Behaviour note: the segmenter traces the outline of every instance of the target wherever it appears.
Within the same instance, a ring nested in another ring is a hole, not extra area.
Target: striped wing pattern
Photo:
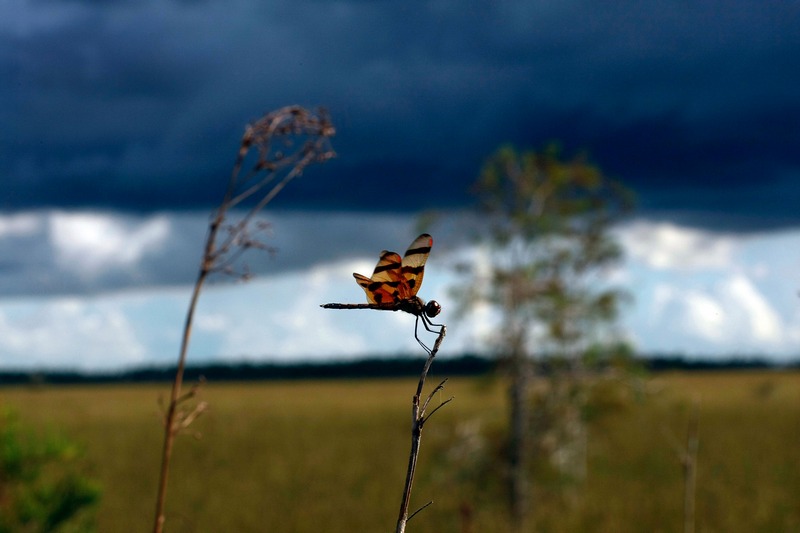
[[[406,252],[402,260],[401,274],[405,282],[402,289],[408,293],[401,294],[401,298],[407,299],[416,295],[422,283],[424,275],[424,267],[430,253],[432,245],[432,237],[428,234],[422,234],[413,241]]]
[[[415,296],[421,285],[424,274],[424,266],[430,253],[432,242],[431,235],[423,234],[413,241],[402,260],[398,254],[383,250],[371,278],[355,273],[353,274],[357,282],[365,292],[369,303],[381,305],[391,305]]]

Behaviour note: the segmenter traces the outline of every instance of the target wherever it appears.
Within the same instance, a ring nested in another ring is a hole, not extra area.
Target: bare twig
[[[224,197],[210,222],[201,262],[187,311],[176,370],[170,398],[164,418],[164,439],[153,533],[162,533],[165,520],[164,512],[170,463],[174,441],[177,434],[188,427],[208,406],[203,402],[185,412],[178,407],[197,395],[197,386],[185,395],[181,393],[188,349],[196,306],[202,287],[210,274],[222,272],[232,272],[236,261],[243,251],[250,248],[269,248],[255,238],[250,231],[255,215],[275,197],[288,183],[300,175],[307,166],[313,163],[326,161],[335,155],[330,145],[330,138],[336,133],[325,112],[314,113],[297,106],[290,106],[271,112],[246,128]],[[242,204],[249,199],[257,199],[237,223],[226,224],[227,216],[231,209]],[[242,170],[253,147],[257,151],[256,162],[242,174]],[[220,229],[228,230],[220,236]]]
[[[420,411],[422,416],[427,410],[427,408],[434,395],[444,389],[444,385],[449,380],[446,378],[429,393]],[[438,405],[429,413],[423,417],[422,422],[423,426],[432,416],[432,415],[447,404],[451,402],[455,398],[451,396],[451,397],[443,401]]]
[[[696,490],[697,472],[697,459],[699,447],[699,398],[694,398],[692,413],[687,429],[686,450],[682,457],[682,461],[684,472],[684,533],[694,533],[695,527]]]
[[[434,409],[430,414],[426,416],[426,411],[434,394],[443,389],[446,380],[442,381],[426,398],[424,403],[420,405],[421,398],[426,378],[435,357],[446,334],[446,327],[442,326],[433,348],[430,352],[422,371],[415,394],[412,400],[412,441],[408,467],[396,530],[396,533],[404,533],[408,521],[420,511],[434,502],[429,502],[409,516],[409,508],[411,493],[420,447],[422,430],[425,423],[434,412],[454,398],[449,398]]]
[[[699,396],[693,399],[692,409],[687,427],[685,446],[682,445],[675,435],[663,427],[662,432],[675,453],[683,470],[684,486],[684,525],[683,529],[685,533],[694,533],[695,529],[696,490],[697,474],[697,459],[699,448],[699,423],[700,401]]]
[[[420,512],[429,506],[433,504],[433,501],[431,500],[409,515],[406,521],[407,522],[409,521]]]

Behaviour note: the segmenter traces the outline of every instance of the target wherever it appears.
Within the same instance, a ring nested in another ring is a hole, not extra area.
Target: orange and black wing
[[[405,283],[404,279],[401,272],[402,264],[400,256],[396,253],[383,250],[371,278],[355,273],[354,274],[355,279],[365,292],[369,303],[382,304],[391,304],[397,302],[401,284]]]
[[[403,278],[401,273],[402,263],[401,257],[396,253],[385,250],[383,250],[378,261],[371,277],[372,281],[381,281],[392,282],[401,281]]]
[[[422,283],[424,275],[424,267],[430,253],[432,245],[432,237],[428,234],[422,234],[413,241],[406,252],[402,260],[401,274],[403,281],[399,286],[400,298],[405,299],[410,298],[416,295]]]
[[[353,274],[358,284],[364,289],[367,296],[368,303],[383,305],[390,305],[398,302],[398,295],[397,282],[388,282],[374,281],[358,273]]]

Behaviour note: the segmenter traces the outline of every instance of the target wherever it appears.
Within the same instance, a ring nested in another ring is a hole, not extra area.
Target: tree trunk
[[[529,401],[530,367],[526,356],[520,352],[512,356],[511,365],[511,383],[509,391],[510,409],[509,474],[509,500],[513,527],[518,531],[525,531],[529,509],[528,451],[529,429]]]

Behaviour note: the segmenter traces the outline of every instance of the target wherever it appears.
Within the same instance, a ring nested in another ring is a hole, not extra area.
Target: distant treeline
[[[194,381],[202,378],[212,381],[247,381],[268,380],[372,378],[414,376],[419,375],[424,361],[421,357],[406,356],[391,358],[370,358],[343,361],[301,362],[248,362],[214,363],[191,366],[186,369],[185,380]],[[153,366],[114,372],[52,371],[0,371],[0,385],[29,384],[131,383],[164,382],[172,381],[175,369],[170,366],[157,367]],[[653,372],[680,370],[687,371],[731,370],[784,368],[800,368],[800,361],[789,364],[777,365],[763,358],[746,358],[712,359],[687,358],[679,355],[656,355],[637,358],[634,363],[643,369]],[[449,376],[483,375],[492,371],[498,366],[496,360],[476,355],[465,355],[457,358],[441,358],[436,360],[432,370],[436,375]]]

